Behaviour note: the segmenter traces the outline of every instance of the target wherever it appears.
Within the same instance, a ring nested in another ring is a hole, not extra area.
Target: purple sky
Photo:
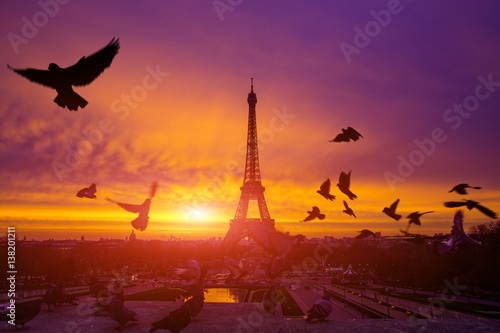
[[[0,207],[9,219],[24,218],[33,220],[44,206],[44,219],[63,218],[62,207],[88,219],[97,219],[100,212],[126,220],[132,217],[103,200],[93,203],[96,215],[86,216],[90,203],[67,199],[78,189],[96,181],[107,195],[120,199],[142,201],[152,179],[160,181],[155,213],[169,221],[179,221],[183,205],[202,206],[200,210],[212,211],[211,219],[227,222],[235,214],[242,178],[239,174],[230,176],[215,196],[202,192],[232,161],[245,162],[237,147],[245,141],[250,77],[254,77],[259,131],[268,131],[259,146],[264,185],[271,215],[278,221],[299,221],[314,204],[326,211],[328,227],[353,223],[352,230],[371,226],[388,234],[407,224],[392,222],[385,228],[381,209],[399,197],[402,215],[417,210],[437,210],[428,229],[424,224],[416,232],[448,232],[453,212],[441,204],[448,200],[473,199],[500,213],[500,62],[500,3],[496,1],[355,1],[356,5],[346,2],[312,1],[228,1],[173,1],[140,3],[129,1],[69,1],[64,4],[54,1],[0,2],[0,61],[17,68],[46,68],[51,61],[65,67],[105,46],[113,36],[120,37],[121,49],[110,67],[91,85],[74,89],[90,102],[87,108],[76,113],[63,110],[54,103],[55,91],[31,83],[4,67],[0,80],[0,153],[3,159],[0,168]],[[327,177],[335,186],[339,172],[352,170],[352,185],[360,200],[349,203],[358,214],[358,221],[341,213],[343,196],[337,189],[338,200],[330,207],[314,192]],[[103,119],[110,119],[114,130],[104,135],[71,171],[57,177],[52,163],[65,163],[69,147],[74,150]],[[150,69],[169,73],[124,115],[117,107],[127,107],[121,98],[142,84]],[[328,143],[339,131],[349,125],[357,129],[365,137],[356,143]],[[464,197],[447,193],[454,185],[462,182],[484,187]],[[466,226],[492,221],[477,211],[466,212]],[[326,232],[316,224],[315,236]],[[460,114],[453,111],[465,104]],[[157,230],[168,230],[168,223]],[[283,120],[283,113],[293,115]],[[385,21],[382,27],[375,18]]]

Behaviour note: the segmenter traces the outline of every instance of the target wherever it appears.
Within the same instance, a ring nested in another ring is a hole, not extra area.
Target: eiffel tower
[[[230,219],[230,227],[221,245],[221,249],[222,255],[227,255],[240,240],[248,236],[248,232],[246,228],[247,223],[258,221],[273,228],[274,230],[274,219],[271,219],[264,196],[265,189],[261,183],[261,177],[258,154],[258,144],[256,118],[256,113],[255,108],[257,101],[256,95],[253,91],[253,77],[251,80],[251,91],[248,95],[247,101],[249,106],[246,163],[243,185],[241,188],[241,194],[234,219]],[[250,200],[257,200],[260,218],[247,218],[248,208]]]

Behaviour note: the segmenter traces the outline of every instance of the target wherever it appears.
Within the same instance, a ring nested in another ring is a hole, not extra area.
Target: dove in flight
[[[152,183],[150,190],[150,197],[148,198],[140,205],[134,204],[121,203],[111,199],[107,198],[107,200],[118,205],[128,211],[133,213],[137,213],[140,215],[136,219],[131,222],[131,225],[136,229],[142,231],[146,229],[148,224],[149,218],[148,213],[149,215],[151,201],[155,194],[158,184],[156,181]]]
[[[456,192],[462,195],[468,194],[467,193],[467,188],[477,189],[481,189],[481,187],[477,187],[469,186],[468,184],[462,183],[453,187],[448,193],[455,191]]]
[[[87,57],[83,57],[75,64],[66,68],[62,68],[54,63],[49,63],[48,70],[32,69],[34,68],[21,69],[13,68],[7,64],[8,68],[31,81],[48,87],[56,90],[57,94],[54,102],[63,108],[67,108],[71,111],[77,111],[78,107],[83,108],[89,103],[84,98],[79,95],[73,90],[72,86],[84,86],[89,84],[95,80],[111,63],[120,48],[119,40],[113,38],[109,44],[95,53]]]
[[[307,212],[309,215],[302,221],[300,222],[305,222],[310,221],[316,218],[320,219],[318,220],[322,220],[325,218],[325,214],[320,213],[320,209],[316,206],[313,206],[311,211],[307,211]]]
[[[352,200],[358,197],[355,194],[351,192],[350,187],[350,183],[351,169],[346,175],[346,173],[342,171],[339,177],[339,183],[336,185],[339,187],[340,191],[347,195],[350,199],[351,200]]]
[[[330,194],[330,189],[331,185],[329,177],[326,181],[324,181],[320,187],[320,190],[317,190],[317,192],[328,200],[333,201],[335,198],[335,196]]]
[[[343,203],[345,208],[345,210],[343,210],[343,212],[351,216],[354,216],[356,219],[356,216],[353,211],[348,205],[344,199]]]
[[[443,203],[445,206],[450,208],[454,207],[458,207],[465,206],[471,211],[474,207],[475,208],[487,216],[496,219],[497,217],[497,213],[496,213],[490,209],[485,207],[481,205],[477,202],[472,200],[465,200],[461,202],[456,202],[452,201]]]
[[[360,137],[363,138],[361,134],[351,127],[346,128],[348,129],[342,129],[342,133],[337,134],[335,138],[334,139],[329,141],[330,142],[348,142],[352,140],[357,141]]]
[[[91,184],[88,188],[84,188],[79,191],[76,196],[82,198],[86,198],[95,199],[96,197],[95,192],[96,194],[96,187],[95,183]]]
[[[398,214],[396,214],[396,210],[399,202],[401,200],[397,199],[394,203],[392,203],[390,207],[386,207],[383,209],[383,213],[384,213],[388,216],[396,220],[396,221],[400,221],[399,220],[402,216]]]

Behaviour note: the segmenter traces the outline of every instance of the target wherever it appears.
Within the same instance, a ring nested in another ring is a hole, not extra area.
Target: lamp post
[[[385,288],[386,293],[387,293],[386,295],[387,299],[386,303],[387,303],[388,316],[390,317],[390,307],[388,299],[389,293],[389,289],[387,288]]]

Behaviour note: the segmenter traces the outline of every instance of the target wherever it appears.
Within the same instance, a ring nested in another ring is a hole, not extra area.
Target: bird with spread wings
[[[150,190],[150,195],[141,205],[133,204],[121,203],[116,201],[109,198],[105,198],[109,201],[118,205],[128,211],[133,213],[137,213],[140,215],[136,219],[131,222],[131,225],[136,229],[142,231],[146,229],[148,224],[149,218],[148,213],[149,215],[151,201],[155,194],[158,186],[158,182],[154,181],[151,185]]]
[[[7,64],[8,68],[31,81],[48,87],[56,90],[58,94],[54,100],[54,102],[63,108],[67,108],[71,111],[77,111],[78,107],[83,108],[89,103],[85,99],[72,90],[72,86],[84,86],[89,84],[95,80],[104,70],[110,66],[112,61],[120,48],[119,40],[113,38],[109,44],[95,53],[87,57],[83,57],[75,64],[66,68],[62,68],[54,63],[49,63],[48,70],[44,70],[29,68],[23,69],[13,68]]]

